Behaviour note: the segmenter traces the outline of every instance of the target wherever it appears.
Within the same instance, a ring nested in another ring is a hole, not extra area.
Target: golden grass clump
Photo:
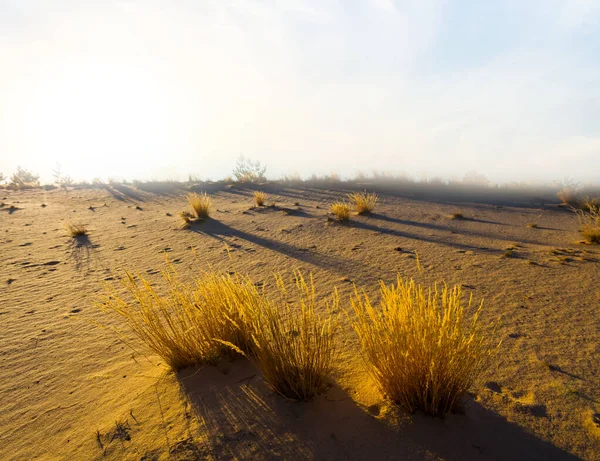
[[[230,343],[243,352],[251,340],[248,315],[262,303],[262,296],[249,279],[206,272],[192,283],[181,283],[172,267],[162,273],[168,289],[165,295],[160,293],[144,277],[127,272],[121,282],[127,296],[123,295],[114,285],[106,285],[106,293],[99,303],[99,307],[106,312],[118,314],[133,333],[175,370],[198,364],[215,364],[222,355],[231,353]]]
[[[488,362],[489,355],[493,349],[490,338],[482,331],[479,320],[482,304],[474,313],[470,319],[466,319],[461,290],[458,286],[450,289],[446,286],[440,291],[437,287],[427,290],[411,281],[405,282],[399,276],[397,284],[388,286],[381,282],[380,289],[381,300],[378,308],[374,307],[366,294],[355,293],[352,303],[356,316],[353,326],[362,347],[363,354],[375,380],[384,395],[410,412],[420,410],[427,414],[442,417],[460,408],[461,399]],[[466,309],[470,310],[473,304],[470,297]]]
[[[188,201],[197,219],[203,219],[209,217],[212,204],[210,197],[205,193],[200,194],[194,193],[190,193],[188,196]]]
[[[338,309],[339,301],[336,291],[329,302],[324,302],[324,310],[322,314],[317,313],[317,303],[312,276],[308,282],[297,272],[296,277],[296,288],[297,296],[293,296],[291,304],[287,301],[289,297],[284,283],[281,277],[276,277],[280,298],[279,302],[267,301],[257,313],[253,330],[254,343],[251,357],[272,389],[284,396],[295,400],[308,401],[328,388],[336,357],[336,341],[337,319],[333,313]]]
[[[349,206],[345,203],[341,202],[334,202],[330,208],[331,212],[335,215],[336,219],[340,221],[348,221],[350,218],[350,210]]]
[[[596,206],[590,203],[588,211],[580,210],[575,210],[578,216],[580,227],[580,231],[587,242],[596,244],[600,243],[600,206]]]
[[[378,200],[377,194],[373,193],[367,193],[366,191],[362,193],[354,193],[348,195],[349,199],[353,202],[356,210],[358,214],[366,214],[371,212],[375,207]]]
[[[261,191],[255,191],[253,194],[255,204],[260,207],[260,206],[264,206],[268,197],[268,196],[265,192]]]
[[[77,237],[81,237],[87,235],[88,231],[87,230],[87,226],[83,224],[66,223],[65,228],[71,237],[75,238]]]

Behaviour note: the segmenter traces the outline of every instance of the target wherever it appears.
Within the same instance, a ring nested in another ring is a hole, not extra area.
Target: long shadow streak
[[[373,213],[370,216],[382,221],[409,226],[418,227],[422,227],[428,229],[452,232],[456,234],[468,235],[478,237],[489,239],[495,239],[513,242],[518,238],[516,237],[512,238],[508,236],[501,236],[494,234],[469,230],[448,226],[404,220],[387,216],[386,215]],[[546,243],[540,242],[534,240],[519,238],[518,240],[522,243],[537,245],[546,245]],[[427,240],[419,236],[418,239]]]
[[[308,248],[302,248],[284,242],[272,240],[242,231],[231,227],[219,221],[213,220],[209,220],[191,228],[192,231],[209,236],[221,241],[225,241],[224,236],[236,237],[245,240],[249,242],[298,260],[327,270],[332,270],[342,275],[346,275],[354,272],[358,269],[369,269],[372,273],[373,269],[357,261],[341,257],[337,255],[320,253]]]

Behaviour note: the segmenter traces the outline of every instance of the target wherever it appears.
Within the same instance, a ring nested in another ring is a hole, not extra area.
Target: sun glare
[[[89,64],[84,66],[74,66],[60,76],[48,79],[39,85],[25,109],[29,117],[29,131],[36,134],[30,138],[30,151],[41,161],[60,163],[69,166],[70,173],[77,176],[89,176],[92,159],[95,174],[99,176],[117,171],[124,176],[145,174],[144,166],[159,159],[168,149],[169,129],[173,121],[168,118],[169,111],[165,88],[159,79],[130,66]]]

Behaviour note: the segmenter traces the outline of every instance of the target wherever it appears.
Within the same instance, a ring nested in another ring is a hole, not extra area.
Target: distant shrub
[[[63,173],[60,165],[57,165],[55,169],[53,169],[53,175],[55,184],[56,184],[61,187],[65,187],[69,186],[73,184],[73,181],[71,177]]]
[[[17,188],[30,187],[35,187],[39,186],[39,175],[34,174],[30,171],[18,166],[16,172],[11,176],[11,180],[10,185]]]
[[[264,206],[268,197],[266,193],[261,191],[255,191],[253,194],[254,200],[256,205],[260,207],[260,206]]]
[[[244,183],[251,182],[262,182],[266,180],[266,166],[261,165],[260,161],[253,161],[242,156],[240,156],[236,162],[236,166],[233,171],[233,175],[236,181]]]
[[[366,214],[371,212],[375,207],[378,200],[377,194],[373,193],[367,193],[366,191],[362,193],[354,193],[348,195],[349,199],[353,202],[356,210],[358,214]]]
[[[490,336],[481,329],[479,319],[481,305],[467,320],[460,287],[427,290],[411,281],[407,282],[398,277],[397,284],[388,286],[381,281],[379,307],[374,307],[366,294],[355,293],[352,304],[356,316],[353,326],[361,345],[364,357],[376,382],[385,396],[410,412],[418,410],[434,416],[443,416],[460,408],[461,399],[487,364],[489,355],[493,349]],[[465,310],[471,310],[472,302],[470,297]]]
[[[574,188],[565,187],[557,193],[557,196],[561,202],[566,205],[569,205],[574,207],[578,205],[579,201],[579,196],[577,192]]]
[[[350,218],[350,210],[349,206],[345,203],[341,202],[334,202],[330,207],[331,212],[335,215],[336,219],[340,221],[348,221]]]

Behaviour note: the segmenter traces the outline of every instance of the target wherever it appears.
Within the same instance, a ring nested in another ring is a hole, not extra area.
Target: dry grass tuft
[[[371,212],[375,207],[378,200],[378,196],[374,193],[367,193],[366,191],[362,193],[354,193],[348,195],[349,199],[353,202],[356,210],[358,214],[367,214]]]
[[[65,225],[65,229],[66,229],[70,236],[74,238],[84,236],[88,233],[86,225],[82,224],[66,223]]]
[[[317,314],[317,304],[312,276],[308,284],[299,272],[296,277],[296,296],[291,292],[293,303],[288,303],[289,296],[282,278],[276,277],[280,298],[279,302],[266,301],[258,312],[253,330],[254,348],[251,357],[261,371],[267,383],[277,392],[288,398],[304,401],[308,401],[328,388],[336,356],[336,340],[337,318],[331,314],[338,309],[339,301],[336,291],[332,296],[331,303],[324,302],[324,315]]]
[[[197,219],[203,219],[209,217],[212,204],[210,197],[205,193],[200,194],[194,193],[190,193],[188,196],[188,201]]]
[[[449,216],[449,219],[454,220],[458,220],[465,219],[463,213],[459,212],[455,212]]]
[[[588,211],[580,210],[575,210],[578,216],[580,227],[580,231],[587,242],[596,244],[600,243],[600,207],[590,204]]]
[[[260,206],[264,206],[267,200],[268,196],[265,192],[261,191],[255,191],[253,194],[254,200],[256,205],[260,207]]]
[[[580,208],[585,211],[592,212],[596,209],[600,209],[600,196],[587,196],[582,199],[580,204]]]
[[[375,308],[366,294],[360,294],[356,291],[352,303],[356,316],[353,326],[361,345],[364,356],[380,389],[388,398],[411,412],[418,410],[434,416],[443,416],[460,408],[461,399],[487,364],[489,356],[493,348],[489,336],[482,331],[479,320],[481,304],[469,320],[465,318],[465,312],[472,309],[472,297],[465,308],[460,287],[427,290],[411,281],[406,283],[399,277],[396,285],[380,285],[381,300],[379,308]]]
[[[526,225],[528,226],[526,227],[531,228],[538,228],[538,224],[536,223],[530,223]]]
[[[340,221],[349,221],[350,217],[350,210],[349,206],[345,203],[341,202],[334,202],[330,207],[331,212],[335,215],[336,219]]]
[[[261,294],[248,278],[210,273],[204,273],[192,283],[181,283],[172,267],[162,273],[168,289],[166,294],[159,293],[144,277],[126,272],[120,287],[125,289],[125,296],[113,285],[106,285],[106,293],[99,303],[99,307],[106,312],[118,314],[133,333],[175,370],[197,364],[216,363],[220,357],[231,352],[230,344],[243,351],[251,341],[248,325],[252,324],[248,317],[249,313],[263,302]]]
[[[179,213],[179,217],[181,218],[181,227],[185,229],[187,229],[191,227],[191,225],[195,220],[196,219],[193,214],[187,211],[183,211]]]

